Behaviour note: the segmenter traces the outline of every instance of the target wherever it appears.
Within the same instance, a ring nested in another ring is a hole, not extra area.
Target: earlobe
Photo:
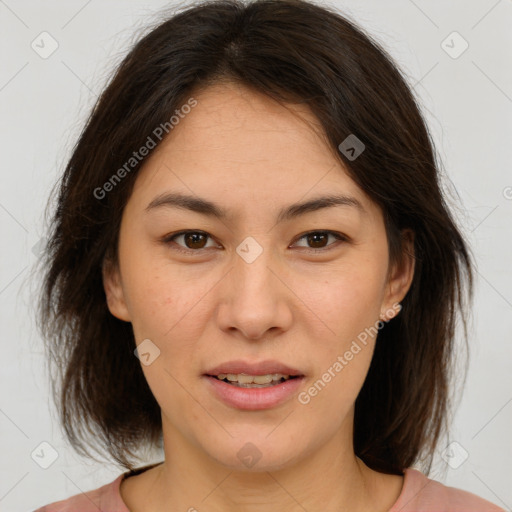
[[[108,263],[104,263],[102,267],[102,279],[108,307],[111,314],[117,318],[124,321],[130,322],[131,320],[126,304],[122,287],[118,268]]]
[[[401,261],[395,265],[389,277],[386,289],[386,293],[381,312],[380,320],[388,321],[399,313],[401,309],[400,303],[408,292],[413,280],[415,264],[414,237],[414,232],[409,229],[402,231],[402,256]]]

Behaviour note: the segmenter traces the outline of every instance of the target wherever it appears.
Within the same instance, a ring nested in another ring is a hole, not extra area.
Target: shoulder
[[[397,501],[389,512],[486,512],[505,512],[505,510],[490,502],[470,492],[458,488],[450,487],[429,478],[419,471],[408,467],[404,472],[404,482],[402,491]]]
[[[130,512],[123,502],[119,490],[121,481],[126,473],[122,473],[115,480],[96,489],[74,495],[66,499],[48,504],[34,511],[35,512],[97,512],[101,509],[101,512]]]

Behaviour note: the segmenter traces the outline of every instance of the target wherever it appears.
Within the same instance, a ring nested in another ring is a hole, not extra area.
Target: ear
[[[118,265],[113,264],[112,262],[104,261],[102,268],[102,272],[103,284],[109,310],[113,316],[121,320],[129,322],[131,321],[128,309],[126,305],[123,288],[122,287]]]
[[[406,295],[411,285],[414,274],[415,263],[414,240],[414,232],[410,229],[402,230],[401,251],[401,256],[400,260],[396,262],[390,270],[386,286],[386,290],[382,305],[380,318],[386,322],[398,314],[401,308],[396,308]]]

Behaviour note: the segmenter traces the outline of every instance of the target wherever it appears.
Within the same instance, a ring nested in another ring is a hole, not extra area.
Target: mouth
[[[273,408],[290,401],[293,396],[297,394],[304,383],[305,376],[301,375],[275,374],[252,375],[244,374],[221,374],[207,374],[203,376],[207,385],[207,389],[219,400],[230,407],[240,410],[250,410],[254,411]]]
[[[305,375],[297,369],[275,360],[250,361],[244,360],[231,360],[209,369],[203,374],[208,390],[218,399],[228,406],[241,410],[260,410],[276,407],[290,400],[304,384]]]
[[[302,375],[290,375],[277,373],[260,375],[251,375],[243,373],[237,374],[229,374],[221,373],[217,375],[212,375],[206,374],[207,377],[211,377],[236,387],[247,388],[264,388],[276,386],[284,382],[302,377]]]

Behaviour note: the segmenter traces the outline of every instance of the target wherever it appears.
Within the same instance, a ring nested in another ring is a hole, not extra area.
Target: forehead
[[[189,152],[186,158],[202,157],[207,152],[225,160],[232,156],[245,165],[292,160],[296,163],[299,159],[305,162],[333,163],[332,150],[323,138],[323,131],[319,122],[306,104],[281,104],[265,95],[238,84],[216,84],[193,95],[198,104],[182,117],[163,142],[160,149],[164,150],[171,147],[174,152]]]
[[[253,204],[262,207],[266,204],[286,205],[326,194],[341,194],[354,197],[370,210],[369,199],[349,176],[341,160],[332,150],[324,138],[319,122],[306,105],[288,104],[284,106],[268,97],[237,84],[219,84],[193,94],[198,104],[183,116],[146,162],[137,179],[136,188],[144,191],[145,208],[157,196],[170,190],[211,199],[215,204],[226,205],[227,198],[234,207],[225,210],[235,210],[236,202]]]

